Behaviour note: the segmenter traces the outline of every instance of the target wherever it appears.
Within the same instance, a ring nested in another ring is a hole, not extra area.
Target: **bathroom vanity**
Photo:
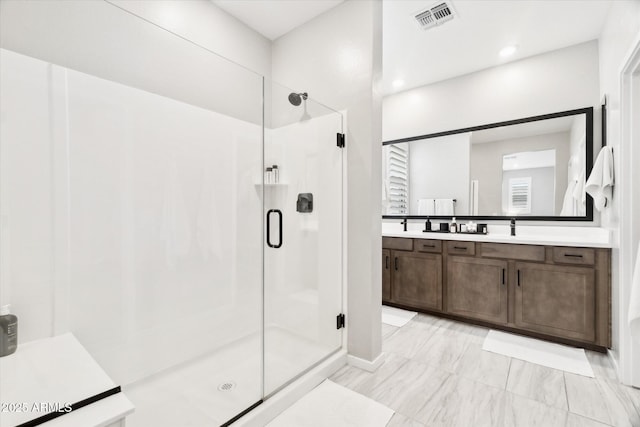
[[[606,242],[582,237],[576,232],[574,238],[567,238],[549,233],[547,238],[531,234],[527,237],[514,237],[504,234],[474,235],[413,232],[383,232],[382,257],[382,300],[384,304],[452,318],[504,330],[601,351],[611,346],[611,291],[610,268],[611,251]]]

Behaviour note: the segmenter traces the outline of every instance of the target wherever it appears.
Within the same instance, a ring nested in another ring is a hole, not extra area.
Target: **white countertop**
[[[11,410],[0,411],[0,426],[12,427],[44,415],[51,412],[33,405],[47,404],[58,405],[72,404],[114,388],[116,385],[80,343],[70,332],[62,335],[26,343],[20,345],[14,354],[0,358],[0,394],[2,403],[15,405]],[[121,392],[108,398],[101,404],[97,402],[48,422],[43,425],[88,426],[104,425],[105,421],[117,419],[133,411],[133,406]],[[74,423],[72,419],[83,419],[78,423]]]
[[[403,231],[403,225],[396,221],[392,223],[383,222],[381,234],[385,237],[395,237],[448,240],[506,243],[519,244],[603,248],[612,248],[610,230],[596,227],[531,226],[523,226],[518,224],[516,228],[516,236],[510,236],[510,230],[508,225],[489,225],[487,234],[440,233],[436,232],[422,232],[425,223],[408,223],[408,231]]]

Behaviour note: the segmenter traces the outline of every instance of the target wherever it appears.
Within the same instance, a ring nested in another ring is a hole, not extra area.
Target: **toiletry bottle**
[[[450,230],[449,228],[450,233],[457,233],[457,226],[456,219],[457,218],[453,217],[451,222],[450,225]]]
[[[277,165],[273,165],[272,168],[272,173],[273,183],[277,184],[278,182],[279,184],[279,170]]]
[[[268,167],[266,168],[265,177],[265,184],[272,184],[273,182],[273,176],[272,167]]]
[[[17,348],[17,333],[18,321],[15,315],[10,314],[10,308],[9,304],[4,306],[0,307],[0,357],[9,355],[15,352]]]
[[[425,223],[425,230],[422,231],[427,232],[433,231],[432,230],[432,225],[430,220],[428,216],[427,219]]]

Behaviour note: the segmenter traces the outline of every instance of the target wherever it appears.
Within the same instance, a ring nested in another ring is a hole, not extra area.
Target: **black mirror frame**
[[[593,165],[593,117],[594,111],[593,106],[577,109],[500,122],[429,134],[387,141],[383,141],[382,145],[390,145],[469,132],[538,121],[582,114],[586,114],[586,140],[585,144],[586,164],[585,179],[590,175]],[[593,221],[593,198],[588,194],[586,194],[586,212],[585,216],[516,216],[517,221],[580,221],[582,222]],[[448,219],[452,216],[399,215],[382,215],[383,219]],[[456,215],[456,219],[481,220],[510,220],[513,216],[482,216]]]

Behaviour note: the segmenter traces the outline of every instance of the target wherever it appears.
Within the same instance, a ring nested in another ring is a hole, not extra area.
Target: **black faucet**
[[[516,220],[515,218],[511,218],[510,225],[510,232],[511,236],[516,236]]]
[[[407,218],[404,218],[402,222],[400,223],[403,224],[404,230],[406,233],[407,229]]]

